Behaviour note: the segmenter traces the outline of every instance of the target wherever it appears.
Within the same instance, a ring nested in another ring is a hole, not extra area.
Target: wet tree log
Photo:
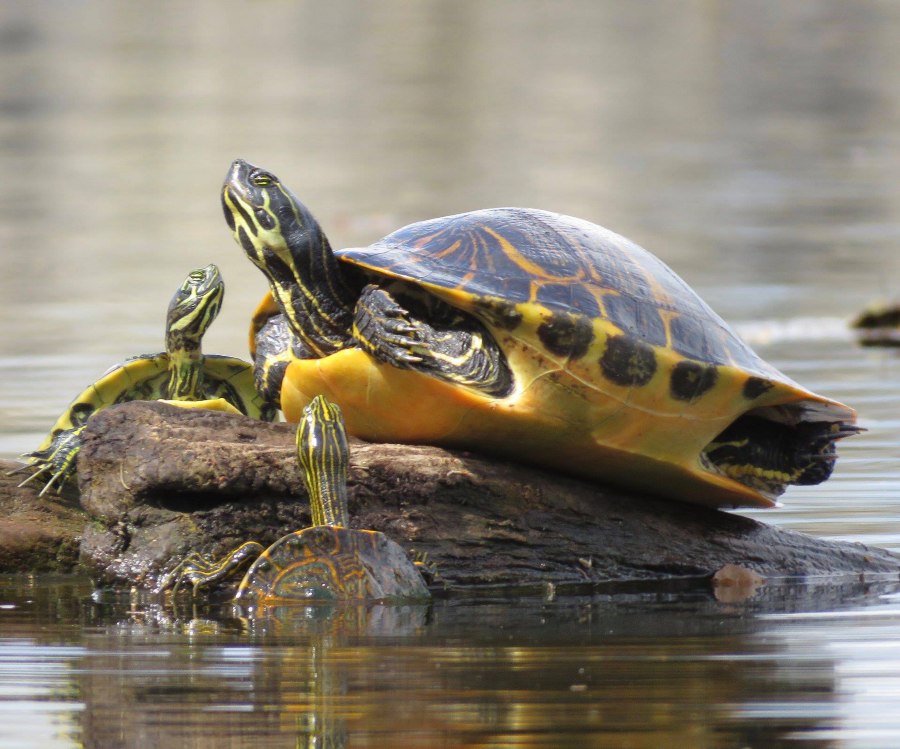
[[[70,573],[78,567],[80,537],[89,516],[79,507],[75,493],[67,492],[65,496],[37,496],[41,485],[18,486],[29,474],[20,470],[23,464],[13,461],[0,461],[0,573]]]
[[[353,527],[380,529],[407,548],[426,553],[450,588],[490,585],[535,585],[708,576],[730,564],[749,569],[765,577],[898,574],[900,558],[884,550],[824,540],[769,526],[731,513],[638,496],[506,462],[430,447],[355,442],[351,450],[350,508]],[[80,503],[91,518],[81,537],[81,560],[97,577],[147,585],[191,551],[218,557],[249,538],[268,543],[310,522],[308,503],[295,456],[293,426],[285,424],[268,424],[217,412],[179,409],[164,404],[134,402],[107,409],[90,420],[79,462]]]
[[[828,541],[772,527],[737,515],[633,494],[463,452],[404,445],[377,445],[354,441],[352,448],[350,485],[352,525],[383,531],[407,548],[426,553],[450,589],[490,585],[515,586],[555,585],[709,576],[735,565],[767,577],[899,574],[900,557],[880,549]],[[135,402],[107,409],[90,420],[79,462],[80,507],[72,497],[38,497],[32,486],[16,487],[23,475],[5,476],[14,463],[6,463],[0,481],[0,571],[70,571],[77,563],[100,580],[153,587],[158,576],[193,551],[216,558],[249,538],[267,543],[310,522],[308,503],[296,460],[292,425],[268,424],[217,412],[178,409],[164,404]]]

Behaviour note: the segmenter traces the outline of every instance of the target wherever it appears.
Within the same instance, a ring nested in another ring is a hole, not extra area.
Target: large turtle
[[[37,478],[47,479],[41,495],[54,486],[61,487],[75,475],[77,455],[81,445],[81,434],[88,419],[97,411],[114,404],[134,400],[160,400],[179,406],[227,411],[270,421],[277,417],[277,410],[262,399],[255,389],[252,365],[237,358],[202,354],[202,337],[219,312],[224,295],[224,282],[217,266],[211,265],[192,271],[173,295],[167,311],[165,352],[134,357],[114,366],[77,396],[57,421],[39,448],[26,456],[33,471],[23,484]]]
[[[312,526],[289,533],[265,548],[259,542],[247,541],[219,560],[209,560],[198,554],[190,555],[159,581],[158,589],[178,588],[186,580],[195,588],[208,587],[228,577],[248,560],[254,559],[238,588],[234,601],[244,605],[270,605],[292,601],[424,600],[431,597],[420,571],[425,563],[412,561],[398,544],[379,531],[350,529],[347,484],[349,445],[340,407],[318,395],[305,407],[297,429],[297,454],[309,496]]]
[[[634,243],[589,221],[523,207],[482,210],[411,224],[367,247],[334,251],[312,214],[272,173],[238,159],[227,173],[222,196],[225,216],[240,246],[269,279],[270,289],[253,319],[257,387],[293,421],[315,394],[324,393],[343,407],[350,433],[367,440],[423,443],[471,448],[675,498],[719,506],[771,506],[788,484],[817,484],[830,476],[835,460],[834,441],[857,431],[853,409],[805,389],[759,358],[668,266]]]

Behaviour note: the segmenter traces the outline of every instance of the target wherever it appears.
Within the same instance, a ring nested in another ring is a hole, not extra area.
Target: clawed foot
[[[63,430],[54,435],[51,443],[47,448],[23,455],[29,462],[13,471],[8,475],[28,470],[33,470],[18,486],[22,487],[37,479],[47,481],[38,496],[42,496],[55,487],[57,494],[67,482],[74,478],[76,471],[76,459],[81,447],[81,434],[83,427],[75,429]]]
[[[192,594],[196,593],[200,588],[209,586],[231,575],[246,563],[255,560],[265,549],[259,542],[250,541],[241,545],[222,558],[217,559],[195,552],[191,553],[171,570],[160,578],[155,589],[156,594],[171,590],[174,597],[184,582],[191,583]]]
[[[355,343],[379,361],[403,369],[417,370],[452,384],[471,388],[493,397],[506,397],[513,388],[512,374],[502,351],[487,329],[475,318],[466,316],[444,303],[434,300],[425,305],[413,297],[408,298],[413,311],[409,311],[398,303],[388,290],[369,284],[362,291],[356,306],[352,335]]]
[[[426,344],[422,326],[410,316],[409,312],[401,306],[385,290],[370,284],[361,293],[357,306],[353,329],[353,335],[359,345],[380,361],[400,367],[410,367],[421,363]]]

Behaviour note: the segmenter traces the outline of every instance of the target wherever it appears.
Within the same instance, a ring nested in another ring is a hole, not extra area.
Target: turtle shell
[[[237,603],[262,605],[288,601],[317,601],[427,599],[429,594],[421,575],[400,546],[383,534],[375,531],[326,526],[315,526],[288,534],[274,543],[256,559],[243,578],[235,598]]]
[[[504,353],[516,384],[508,396],[496,399],[418,372],[381,365],[359,349],[349,348],[318,360],[296,360],[289,365],[282,389],[282,409],[294,421],[310,398],[320,392],[343,406],[349,433],[371,441],[414,442],[479,449],[590,478],[598,478],[663,495],[713,505],[771,506],[783,487],[761,488],[722,476],[703,453],[719,434],[747,414],[793,426],[803,421],[852,424],[856,416],[850,408],[806,390],[760,358],[680,277],[652,254],[622,236],[584,220],[538,210],[501,207],[414,223],[365,248],[342,249],[335,254],[371,282],[387,287],[395,296],[434,297],[479,319]]]
[[[61,433],[84,425],[95,412],[115,404],[136,400],[159,400],[170,378],[168,354],[162,353],[135,356],[113,366],[75,398],[53,426],[38,451],[49,449],[55,437]],[[203,372],[204,378],[203,392],[193,401],[166,401],[175,405],[229,411],[272,422],[276,416],[274,410],[264,402],[255,389],[252,366],[238,358],[216,355],[205,355]]]
[[[508,208],[481,210],[412,224],[365,248],[340,250],[336,254],[344,261],[377,273],[418,284],[457,306],[479,314],[504,327],[515,328],[524,314],[522,306],[529,307],[545,318],[537,329],[537,344],[553,356],[576,359],[585,354],[593,341],[595,324],[601,321],[610,334],[622,336],[620,346],[637,352],[645,347],[668,349],[677,357],[707,364],[734,366],[760,378],[792,381],[757,356],[707,304],[666,264],[627,238],[585,220],[534,209]],[[638,372],[619,371],[612,365],[597,374],[612,380],[642,380]]]

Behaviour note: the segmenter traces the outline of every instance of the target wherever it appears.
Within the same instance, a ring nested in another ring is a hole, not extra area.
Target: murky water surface
[[[224,310],[205,341],[208,352],[244,356],[247,317],[266,286],[227,234],[217,192],[230,160],[241,156],[277,171],[315,211],[336,245],[363,244],[411,220],[487,206],[528,205],[583,216],[632,237],[671,264],[764,356],[801,383],[854,405],[867,432],[843,444],[837,471],[828,484],[788,492],[782,508],[754,515],[804,532],[900,549],[900,362],[896,351],[859,348],[847,332],[846,321],[873,298],[900,295],[900,6],[890,0],[785,3],[768,0],[672,3],[657,1],[290,3],[268,0],[137,3],[34,1],[0,6],[0,455],[10,457],[35,446],[70,398],[118,359],[161,349],[165,304],[188,270],[216,261],[229,287]],[[773,592],[745,605],[720,605],[698,590],[583,599],[440,602],[429,609],[291,610],[272,620],[247,621],[229,610],[175,612],[105,594],[92,601],[89,583],[15,579],[0,581],[0,747],[233,746],[618,746],[764,746],[891,747],[900,745],[900,598],[888,585]]]
[[[542,747],[779,746],[802,740],[813,746],[892,746],[898,734],[894,709],[900,696],[900,646],[895,639],[900,596],[889,586],[768,590],[755,602],[731,607],[714,602],[704,591],[688,589],[542,601],[520,600],[442,601],[426,607],[298,607],[279,609],[264,619],[250,619],[229,608],[177,611],[108,594],[90,595],[90,583],[8,580],[0,580],[4,629],[0,644],[0,710],[6,735],[0,746],[189,746]]]

